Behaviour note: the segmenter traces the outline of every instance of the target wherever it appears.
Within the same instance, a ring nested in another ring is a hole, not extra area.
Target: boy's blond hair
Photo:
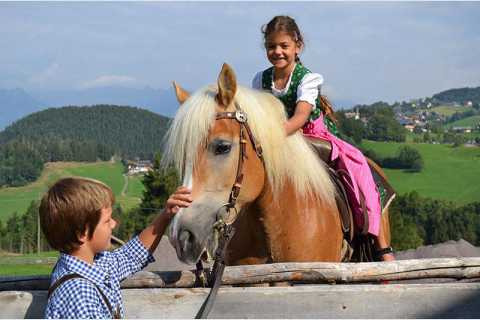
[[[92,179],[80,177],[69,177],[58,180],[47,192],[42,198],[39,210],[41,228],[48,242],[52,248],[64,253],[70,253],[79,247],[83,243],[78,239],[88,231],[88,237],[90,240],[101,217],[101,210],[113,205],[115,201],[114,195],[111,189],[105,184],[99,181]]]

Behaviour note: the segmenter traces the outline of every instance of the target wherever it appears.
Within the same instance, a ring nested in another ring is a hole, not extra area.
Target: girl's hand
[[[164,213],[168,215],[175,215],[181,208],[185,208],[189,206],[193,200],[191,196],[191,190],[185,187],[181,186],[172,194],[170,196],[167,201],[165,205]]]

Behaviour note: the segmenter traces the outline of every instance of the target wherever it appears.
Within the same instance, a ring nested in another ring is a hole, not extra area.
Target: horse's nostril
[[[187,252],[188,250],[189,245],[192,243],[193,239],[193,235],[190,231],[186,230],[182,230],[179,235],[179,237],[178,239],[181,246],[182,253],[183,252]]]

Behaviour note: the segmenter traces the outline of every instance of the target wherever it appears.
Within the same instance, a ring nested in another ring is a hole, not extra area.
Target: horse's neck
[[[323,202],[310,195],[298,195],[291,183],[287,182],[279,194],[274,197],[271,189],[268,185],[264,191],[262,197],[257,200],[261,213],[272,257],[274,262],[289,261],[338,261],[340,257],[340,250],[342,239],[339,216],[336,208],[329,207]]]

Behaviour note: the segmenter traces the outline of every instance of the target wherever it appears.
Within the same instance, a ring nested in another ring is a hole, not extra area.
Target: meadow
[[[38,275],[46,275],[50,274],[60,253],[53,251],[48,252],[42,252],[38,254],[27,254],[23,255],[15,254],[8,254],[0,251],[0,276],[15,276]]]
[[[379,155],[384,157],[389,156],[394,156],[400,146],[407,145],[418,150],[424,161],[424,167],[422,171],[417,173],[404,170],[390,169],[384,169],[392,185],[399,194],[415,190],[422,196],[436,199],[449,200],[459,204],[464,204],[476,201],[480,201],[480,148],[476,147],[462,147],[454,148],[450,145],[428,144],[399,143],[364,141],[361,146],[366,149],[372,149]]]
[[[449,106],[438,106],[427,110],[430,111],[435,112],[442,115],[446,116],[450,116],[458,112],[460,113],[472,110],[472,107],[462,106],[455,107]]]
[[[62,177],[71,176],[79,176],[97,179],[105,183],[111,187],[115,195],[117,202],[125,209],[129,209],[139,204],[142,196],[143,186],[141,182],[141,176],[123,176],[124,166],[119,162],[99,162],[91,163],[69,162],[46,163],[41,176],[37,181],[22,187],[8,188],[0,188],[0,220],[4,221],[15,212],[21,215],[25,213],[32,200],[39,200],[51,184]]]
[[[467,126],[474,127],[480,124],[480,115],[477,115],[473,116],[458,120],[449,124],[445,126],[446,128],[457,127],[469,127]]]

